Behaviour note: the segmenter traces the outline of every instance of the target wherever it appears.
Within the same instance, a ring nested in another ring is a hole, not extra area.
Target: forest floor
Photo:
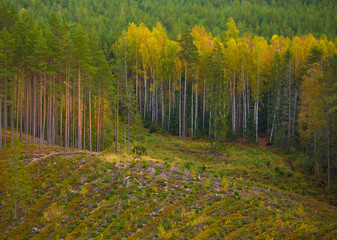
[[[307,176],[296,168],[297,160],[280,154],[275,150],[256,145],[227,143],[219,146],[219,155],[213,156],[211,143],[200,140],[191,140],[181,141],[178,137],[155,134],[145,134],[140,140],[146,151],[142,156],[93,153],[52,146],[45,146],[40,150],[37,145],[22,146],[18,145],[12,149],[0,150],[0,239],[337,239],[337,208],[329,203],[320,182],[313,176]],[[15,198],[17,199],[17,218],[13,217]]]

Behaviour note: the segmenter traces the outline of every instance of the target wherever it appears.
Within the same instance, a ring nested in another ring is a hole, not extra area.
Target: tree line
[[[324,34],[331,38],[335,38],[337,34],[336,19],[337,6],[334,0],[303,0],[299,1],[283,0],[186,0],[168,0],[164,1],[152,0],[130,0],[126,1],[114,0],[73,0],[69,1],[57,0],[51,1],[33,0],[2,0],[7,4],[11,4],[18,10],[23,8],[27,9],[34,18],[41,20],[48,19],[51,13],[55,12],[59,19],[65,19],[69,22],[90,23],[100,37],[101,41],[109,46],[117,40],[120,33],[127,28],[130,21],[138,24],[143,23],[148,27],[152,29],[158,21],[162,23],[171,39],[175,38],[187,26],[201,25],[214,36],[220,37],[226,29],[226,19],[233,17],[240,32],[250,32],[255,35],[262,36],[269,39],[275,34],[289,37],[298,36],[311,33],[316,36]]]
[[[305,166],[319,176],[323,171],[336,172],[336,94],[336,44],[323,36],[318,39],[311,34],[289,38],[275,35],[268,41],[263,37],[246,34],[240,36],[234,20],[230,18],[223,38],[214,37],[201,26],[196,26],[179,34],[176,41],[169,39],[165,30],[159,22],[152,31],[143,24],[138,25],[131,23],[112,48],[115,58],[121,61],[119,81],[123,80],[128,89],[124,91],[127,96],[121,103],[127,109],[128,119],[137,119],[136,115],[140,114],[144,121],[160,127],[164,130],[182,137],[206,137],[213,142],[216,150],[218,141],[229,137],[233,139],[240,137],[257,143],[261,134],[267,135],[269,143],[292,152],[298,150],[308,155]]]
[[[105,103],[108,99],[113,97],[112,73],[104,52],[98,42],[97,36],[81,25],[70,25],[64,20],[61,24],[54,13],[47,23],[34,22],[27,13],[23,10],[18,13],[11,9],[6,9],[3,4],[1,11],[5,17],[1,19],[0,58],[0,82],[0,130],[0,148],[8,146],[10,140],[12,147],[15,137],[28,144],[37,143],[41,146],[45,144],[100,151],[104,149],[104,122],[105,114],[109,112],[109,106]]]
[[[60,22],[56,15],[52,13],[47,22],[33,21],[29,13],[23,9],[19,12],[2,5],[0,52],[0,130],[0,147],[12,146],[15,138],[28,143],[50,144],[99,151],[114,147],[117,154],[119,137],[123,137],[127,152],[140,136],[131,129],[139,129],[143,121],[145,126],[156,127],[181,137],[208,138],[214,143],[215,154],[219,142],[229,138],[235,139],[239,137],[256,143],[262,133],[268,136],[269,143],[291,152],[296,149],[306,154],[304,167],[320,176],[324,172],[328,172],[330,185],[331,174],[336,173],[336,130],[337,68],[336,43],[328,40],[324,35],[319,39],[310,34],[288,38],[276,35],[269,39],[247,33],[241,35],[232,17],[226,23],[226,29],[220,37],[215,37],[201,26],[186,28],[173,40],[169,38],[164,27],[159,23],[151,30],[143,24],[131,23],[110,48],[106,47],[88,25],[70,24],[64,20]]]

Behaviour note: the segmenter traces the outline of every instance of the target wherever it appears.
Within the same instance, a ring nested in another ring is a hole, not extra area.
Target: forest
[[[152,148],[144,142],[146,133],[174,136],[183,141],[209,141],[211,154],[220,157],[230,144],[242,144],[272,148],[290,158],[298,159],[297,167],[303,173],[314,177],[318,185],[333,195],[337,193],[337,8],[334,1],[280,1],[276,0],[238,1],[153,1],[36,1],[2,1],[0,8],[0,149],[37,145],[42,149],[46,146],[56,146],[92,152],[114,153],[123,156],[135,153],[143,153]]]

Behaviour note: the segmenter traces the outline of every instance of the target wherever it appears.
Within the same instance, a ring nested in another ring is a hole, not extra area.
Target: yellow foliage
[[[162,237],[166,234],[166,230],[165,232],[164,228],[162,224],[159,224],[158,229],[158,233],[159,237],[163,238]]]
[[[86,185],[84,185],[81,189],[81,194],[85,197],[88,192],[88,189]]]
[[[221,183],[222,186],[224,190],[228,191],[229,189],[229,182],[227,178],[225,177],[223,177]]]
[[[57,202],[53,202],[44,212],[43,215],[44,219],[48,221],[48,222],[53,220],[57,218],[61,215],[62,211],[62,208],[59,206],[58,206]]]
[[[195,170],[193,168],[191,171],[191,177],[195,180],[196,179],[195,176]]]
[[[299,125],[300,141],[304,142],[309,140],[314,137],[315,144],[321,127],[326,125],[326,119],[324,116],[323,89],[322,85],[318,80],[323,76],[323,72],[320,68],[319,64],[314,64],[311,68],[307,70],[306,75],[303,77],[303,81],[300,88],[302,93],[301,102],[299,117]]]
[[[206,216],[202,215],[198,217],[187,223],[187,226],[192,227],[208,222],[211,218],[208,216]]]

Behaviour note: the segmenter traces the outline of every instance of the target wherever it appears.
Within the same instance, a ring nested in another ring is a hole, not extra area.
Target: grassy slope
[[[19,217],[13,220],[11,196],[13,196],[9,186],[5,186],[6,180],[5,167],[1,168],[0,191],[0,239],[62,239],[110,238],[117,239],[127,238],[132,239],[220,239],[224,238],[233,239],[247,238],[262,239],[280,238],[299,239],[321,238],[332,239],[337,237],[337,208],[308,196],[298,194],[314,195],[316,199],[320,196],[319,187],[315,185],[313,179],[307,178],[297,171],[293,171],[285,158],[260,147],[228,144],[218,157],[210,155],[211,145],[205,142],[188,140],[184,142],[174,137],[156,135],[143,137],[142,141],[147,147],[147,155],[140,157],[107,155],[103,156],[74,150],[55,147],[45,147],[41,150],[34,146],[16,148],[14,152],[24,151],[27,174],[26,181],[31,188],[27,203],[19,205]],[[1,150],[1,167],[9,160],[9,151]]]

